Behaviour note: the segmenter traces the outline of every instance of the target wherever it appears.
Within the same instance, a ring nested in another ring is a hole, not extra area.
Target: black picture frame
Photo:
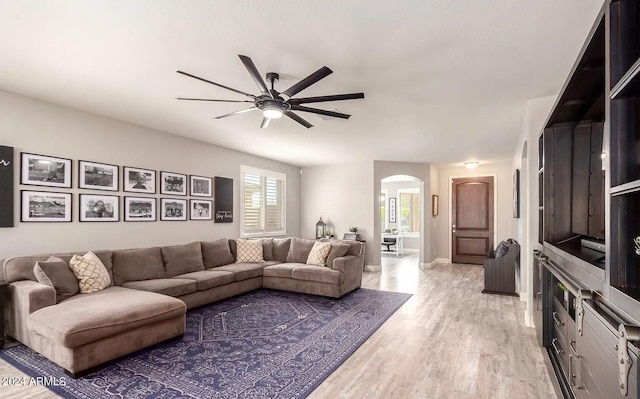
[[[190,203],[189,210],[190,220],[213,220],[213,204],[211,200],[190,199]]]
[[[63,192],[39,191],[21,190],[21,222],[72,222],[72,194]]]
[[[70,159],[30,153],[25,152],[21,152],[21,176],[20,183],[24,185],[30,185],[63,188],[72,188],[72,160]]]
[[[213,197],[213,188],[212,184],[213,180],[211,177],[200,176],[196,175],[190,175],[189,187],[190,189],[190,196],[207,197]]]
[[[110,164],[82,160],[78,160],[78,187],[82,189],[87,189],[109,191],[119,191],[119,166]]]
[[[214,207],[215,217],[214,219],[215,223],[233,223],[233,179],[215,176],[214,179]]]
[[[14,163],[14,148],[9,146],[0,146],[0,227],[14,227],[14,195],[15,191],[14,180],[14,172],[15,168]]]
[[[513,218],[520,218],[520,170],[516,169],[513,176]]]
[[[187,215],[189,212],[186,199],[170,198],[161,198],[160,213],[160,221],[184,221],[188,220]]]
[[[389,222],[392,223],[396,223],[396,198],[394,197],[390,197],[389,200]]]
[[[79,222],[118,222],[120,218],[120,197],[116,195],[88,194],[79,194]]]
[[[124,196],[124,221],[129,222],[152,222],[157,220],[157,199],[150,197],[134,197]]]
[[[125,166],[123,169],[122,182],[123,180],[123,191],[148,194],[156,194],[156,171],[154,170]]]
[[[188,180],[187,175],[173,172],[161,171],[160,174],[160,194],[165,195],[187,196]]]

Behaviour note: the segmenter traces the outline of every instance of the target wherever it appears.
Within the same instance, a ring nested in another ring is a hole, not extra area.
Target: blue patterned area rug
[[[1,350],[0,357],[32,377],[41,377],[59,381],[64,376],[65,385],[48,387],[63,398],[92,399],[125,398],[201,399],[206,398],[305,398],[363,343],[397,310],[412,296],[407,294],[365,289],[359,289],[337,300],[324,297],[269,290],[259,290],[189,311],[187,315],[186,332],[182,340],[157,345],[113,361],[97,372],[76,380],[71,379],[64,374],[61,368],[23,345]]]

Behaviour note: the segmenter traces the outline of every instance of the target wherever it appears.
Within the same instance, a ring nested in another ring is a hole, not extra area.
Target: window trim
[[[287,193],[286,189],[287,185],[285,173],[244,165],[240,165],[240,237],[259,237],[282,236],[286,236],[287,226],[287,203],[286,199]],[[282,212],[281,229],[270,231],[263,231],[255,233],[249,233],[245,232],[245,173],[252,173],[263,177],[277,179],[283,181]]]
[[[419,204],[422,204],[423,200],[420,188],[400,188],[397,190],[398,204],[398,225],[399,227],[401,224],[400,220],[401,216],[401,194],[419,194]],[[422,218],[422,212],[423,210],[419,205],[418,210],[419,214],[418,219]],[[421,231],[415,232],[404,232],[404,234],[415,234],[419,235]],[[398,232],[401,229],[398,227]],[[422,226],[418,226],[419,229]]]

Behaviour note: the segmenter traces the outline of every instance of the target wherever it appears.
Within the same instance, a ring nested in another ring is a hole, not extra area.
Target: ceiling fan
[[[238,93],[251,98],[251,100],[227,100],[196,98],[187,98],[179,97],[178,100],[223,102],[240,103],[252,103],[253,105],[249,108],[214,117],[218,119],[255,110],[262,110],[263,116],[261,128],[266,128],[272,119],[279,119],[284,115],[294,120],[307,128],[311,128],[313,125],[292,111],[305,112],[346,119],[352,116],[343,113],[304,106],[303,104],[333,101],[338,101],[364,98],[364,93],[355,93],[299,98],[292,98],[293,96],[332,73],[332,70],[324,66],[284,91],[279,92],[274,89],[274,85],[279,79],[279,74],[272,72],[267,73],[266,78],[271,84],[271,89],[268,88],[250,57],[239,54],[241,60],[261,92],[261,95],[254,95],[178,70],[177,73]],[[286,100],[282,95],[287,96]]]

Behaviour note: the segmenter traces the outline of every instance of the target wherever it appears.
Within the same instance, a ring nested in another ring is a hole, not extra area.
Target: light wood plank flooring
[[[313,399],[336,398],[509,398],[556,398],[535,337],[535,331],[524,326],[523,317],[524,304],[514,297],[481,294],[482,284],[482,267],[474,265],[436,264],[425,270],[419,270],[417,254],[402,258],[383,258],[382,273],[364,272],[363,287],[374,289],[412,293],[413,297],[308,397]],[[40,399],[58,397],[43,387],[14,387],[0,386],[0,398]],[[0,360],[0,377],[23,376],[21,372]]]

